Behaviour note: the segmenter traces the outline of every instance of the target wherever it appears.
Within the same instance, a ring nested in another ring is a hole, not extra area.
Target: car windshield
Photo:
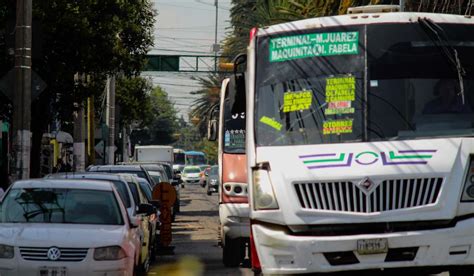
[[[149,171],[150,176],[151,176],[155,183],[159,183],[163,182],[162,180],[163,178],[161,173],[157,171]]]
[[[372,140],[385,140],[473,134],[474,80],[474,26],[447,24],[439,25],[448,36],[447,40],[433,40],[432,34],[419,23],[337,27],[286,33],[258,38],[257,51],[256,103],[255,118],[257,144],[261,146],[336,143]],[[458,64],[464,73],[461,83],[458,76]],[[454,59],[455,54],[459,57],[460,64]]]
[[[117,181],[113,180],[115,181],[111,181],[114,185],[122,200],[126,208],[127,208],[131,207],[131,203],[130,198],[126,185],[126,183],[121,181]]]
[[[0,222],[5,223],[61,223],[84,224],[123,225],[124,221],[116,198],[112,191],[105,191],[78,189],[63,189],[41,188],[15,189],[14,187],[6,196],[1,204]]]
[[[139,182],[141,189],[144,193],[147,198],[148,201],[151,201],[152,199],[152,192],[151,188],[149,184],[146,180],[140,180]]]
[[[213,166],[212,168],[211,166],[210,175],[218,175],[218,166]]]
[[[141,203],[140,200],[138,189],[135,183],[133,182],[128,182],[128,184],[134,200],[137,206]]]
[[[117,171],[117,173],[119,173],[130,174],[138,177],[141,178],[147,179],[147,176],[145,172],[141,171],[130,171],[125,170],[121,171]]]
[[[166,173],[166,175],[168,179],[172,179],[173,178],[172,175],[172,169],[170,165],[166,164],[162,164],[163,167]]]
[[[188,174],[196,174],[201,172],[200,168],[196,167],[197,168],[185,168],[183,172],[183,173]]]

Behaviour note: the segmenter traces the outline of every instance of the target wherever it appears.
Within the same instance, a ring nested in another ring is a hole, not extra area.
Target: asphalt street
[[[176,221],[172,224],[173,234],[173,240],[172,245],[175,246],[174,255],[158,256],[150,270],[149,275],[238,275],[253,275],[250,269],[242,267],[236,268],[226,268],[222,263],[222,250],[218,245],[218,228],[219,224],[218,203],[218,195],[214,194],[211,196],[206,195],[206,189],[196,184],[194,185],[188,185],[183,189],[181,189],[181,213],[176,217]]]

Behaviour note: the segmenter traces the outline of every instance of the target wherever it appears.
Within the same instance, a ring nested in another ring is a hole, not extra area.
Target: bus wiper
[[[419,23],[433,42],[439,47],[451,63],[456,69],[458,77],[459,82],[460,90],[459,94],[461,95],[462,103],[464,106],[465,104],[464,80],[463,79],[466,74],[465,70],[462,66],[459,58],[458,51],[454,47],[449,44],[446,33],[444,29],[430,19],[426,18],[419,18],[418,21]]]

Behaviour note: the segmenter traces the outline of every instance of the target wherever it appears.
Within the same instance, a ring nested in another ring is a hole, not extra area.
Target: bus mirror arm
[[[271,171],[270,164],[268,161],[262,161],[264,162],[260,162],[255,165],[256,166],[251,167],[252,171],[258,170],[262,170]]]

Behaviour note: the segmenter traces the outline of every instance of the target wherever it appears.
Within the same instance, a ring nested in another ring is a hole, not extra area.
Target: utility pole
[[[405,6],[405,1],[403,0],[399,0],[400,7],[400,11],[403,12],[404,12]]]
[[[13,173],[13,180],[30,178],[30,168],[31,134],[30,130],[31,126],[31,78],[32,28],[32,0],[16,0],[16,7],[15,48],[15,87],[13,119],[13,147],[15,162],[15,170]]]
[[[90,165],[94,165],[95,163],[95,119],[94,100],[94,96],[90,96],[87,100],[87,126],[88,142],[87,146],[88,160],[88,164]]]
[[[78,172],[85,170],[85,152],[86,154],[85,146],[84,123],[84,107],[81,102],[78,106],[78,110],[76,114],[74,125],[74,143],[73,147],[74,153],[74,171]]]
[[[214,72],[217,72],[217,65],[218,61],[217,60],[217,56],[219,49],[217,42],[218,24],[218,0],[215,0],[215,5],[216,9],[215,16],[215,39],[213,47],[215,61]]]
[[[115,103],[115,76],[109,76],[107,80],[107,89],[106,112],[106,119],[108,130],[108,139],[106,145],[107,145],[106,150],[106,158],[104,155],[107,164],[113,165],[115,162]],[[105,136],[103,139],[105,140]]]

